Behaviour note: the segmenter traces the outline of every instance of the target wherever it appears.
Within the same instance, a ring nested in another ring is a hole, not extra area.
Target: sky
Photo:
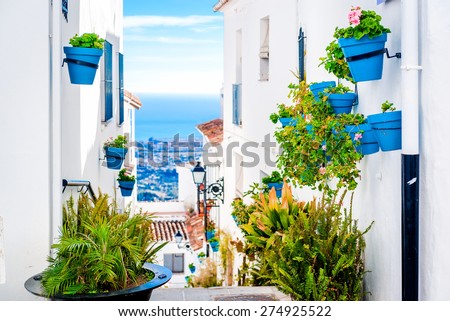
[[[219,94],[223,80],[223,13],[213,11],[213,7],[219,0],[124,0],[124,80],[126,89],[136,94],[147,93]]]

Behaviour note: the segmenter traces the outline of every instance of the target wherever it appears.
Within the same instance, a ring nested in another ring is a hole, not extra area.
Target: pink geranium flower
[[[348,14],[348,18],[350,25],[356,26],[359,25],[360,21],[361,13],[361,9],[358,5],[357,7],[352,7],[350,12]]]
[[[363,135],[360,133],[356,133],[354,137],[355,142],[356,141],[360,141],[358,140],[362,139]]]
[[[322,176],[323,175],[326,173],[326,168],[322,166],[319,168],[319,172]]]

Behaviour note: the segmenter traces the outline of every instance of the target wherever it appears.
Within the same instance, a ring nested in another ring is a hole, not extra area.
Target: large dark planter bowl
[[[151,271],[155,274],[154,278],[149,282],[133,288],[115,291],[93,294],[67,295],[59,295],[49,298],[50,299],[56,301],[146,301],[150,300],[152,291],[168,282],[172,277],[172,271],[163,266],[149,263],[145,263],[144,268]],[[26,289],[33,294],[39,296],[47,298],[43,293],[40,281],[41,279],[41,273],[29,278],[24,284]]]

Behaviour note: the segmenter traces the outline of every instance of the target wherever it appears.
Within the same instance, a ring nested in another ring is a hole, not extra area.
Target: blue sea
[[[214,95],[183,95],[179,94],[175,95],[167,94],[142,94],[137,94],[142,103],[142,107],[135,114],[135,136],[137,141],[147,141],[151,137],[160,139],[163,138],[173,138],[177,133],[182,138],[194,134],[196,138],[201,136],[195,126],[202,123],[221,117],[220,94]]]

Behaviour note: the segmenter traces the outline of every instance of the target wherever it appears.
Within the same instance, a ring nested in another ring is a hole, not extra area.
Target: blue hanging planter
[[[64,52],[66,57],[63,61],[63,65],[67,62],[70,80],[72,84],[86,84],[88,85],[93,84],[100,59],[103,53],[102,49],[93,48],[71,47],[64,47]]]
[[[215,235],[215,230],[211,230],[213,231],[206,231],[206,236],[207,240],[208,240],[214,237]]]
[[[379,152],[379,145],[376,138],[375,134],[370,124],[364,123],[366,124],[354,125],[349,125],[345,126],[346,131],[348,132],[357,151],[363,155],[367,155]],[[361,133],[362,137],[359,144],[355,140],[355,133]]]
[[[195,273],[196,269],[196,267],[194,266],[189,266],[190,271],[191,273]]]
[[[128,149],[124,148],[106,147],[104,148],[107,162],[107,167],[110,169],[120,169],[122,165],[126,155]]]
[[[388,151],[397,150],[401,149],[402,145],[401,138],[401,111],[394,111],[392,112],[388,112],[371,115],[368,116],[367,119],[372,128],[374,132],[379,145],[382,151]]]
[[[282,195],[282,192],[283,182],[279,182],[277,183],[269,183],[267,184],[269,189],[269,191],[273,188],[275,188],[276,194],[276,195],[279,199]]]
[[[279,118],[280,123],[281,123],[283,128],[287,126],[291,126],[295,127],[297,123],[297,119],[290,117],[286,117],[284,118]]]
[[[351,111],[356,98],[356,94],[348,92],[343,94],[333,93],[328,95],[328,101],[331,106],[333,109],[335,114],[337,114],[350,113]]]
[[[218,252],[219,248],[219,242],[211,242],[209,243],[211,247],[213,252]]]
[[[121,195],[124,197],[128,197],[132,195],[133,190],[135,183],[135,181],[118,181],[120,190],[121,190]]]
[[[369,38],[367,35],[358,40],[351,38],[342,38],[338,39],[338,43],[342,49],[350,70],[352,77],[355,82],[361,82],[381,79],[382,75],[384,54],[386,50],[385,47],[385,43],[387,40],[387,34],[385,33],[377,37]]]
[[[336,82],[334,81],[323,81],[325,82],[315,83],[310,85],[309,87],[314,96],[316,100],[319,100],[319,93],[321,93],[325,90],[324,89],[331,87],[336,87]]]

